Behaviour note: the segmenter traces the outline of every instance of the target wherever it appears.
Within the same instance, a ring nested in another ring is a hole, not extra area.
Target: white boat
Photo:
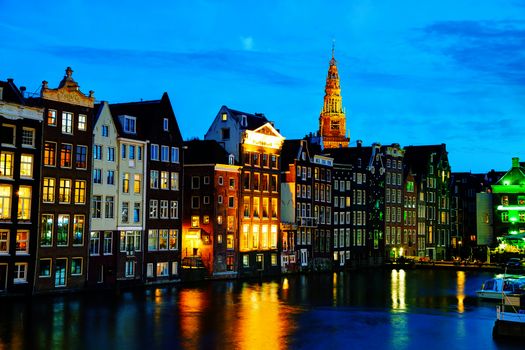
[[[502,304],[497,306],[496,313],[496,320],[494,325],[492,334],[494,339],[518,339],[522,340],[525,339],[525,293],[519,294],[511,294],[503,295]]]
[[[480,290],[476,291],[477,297],[487,299],[502,300],[503,295],[517,294],[521,294],[525,293],[525,276],[515,275],[498,275],[484,282]]]

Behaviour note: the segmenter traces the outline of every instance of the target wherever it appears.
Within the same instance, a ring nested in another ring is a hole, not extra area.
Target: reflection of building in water
[[[465,288],[465,282],[466,278],[465,273],[464,271],[457,271],[457,290],[458,308],[458,312],[463,314],[464,310]]]
[[[398,270],[393,269],[391,275],[391,288],[392,308],[395,310],[406,310],[406,297],[405,293],[406,287],[406,275],[404,270]]]
[[[269,283],[261,286],[253,286],[245,287],[241,293],[238,314],[238,322],[233,328],[243,331],[234,333],[235,339],[235,349],[278,349],[287,348],[285,336],[291,333],[291,323],[289,319],[289,313],[284,306],[280,304],[278,297],[279,283]]]

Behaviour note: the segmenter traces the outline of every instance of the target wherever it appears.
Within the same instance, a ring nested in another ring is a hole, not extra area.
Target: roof
[[[229,164],[229,154],[216,140],[193,140],[184,142],[185,149],[184,150],[184,164]]]
[[[0,85],[3,89],[2,96],[2,100],[8,102],[24,105],[25,101],[20,90],[16,86],[14,83],[13,79],[9,79],[6,81],[0,81]]]
[[[356,164],[358,159],[361,159],[361,166],[367,166],[372,153],[372,147],[366,147],[358,146],[356,147],[340,148],[336,148],[324,149],[323,154],[334,158],[334,163],[341,164]]]
[[[427,172],[427,167],[431,154],[435,153],[439,157],[441,157],[444,151],[446,153],[446,144],[441,144],[439,145],[408,146],[404,147],[405,153],[404,158],[404,162],[409,169],[415,174],[420,175]]]
[[[269,122],[267,118],[261,113],[256,113],[252,114],[232,109],[224,105],[221,108],[221,112],[226,112],[239,124],[241,124],[242,116],[246,116],[247,124],[245,128],[250,130],[254,130],[265,124]]]
[[[506,186],[525,186],[525,169],[519,161],[519,158],[512,158],[512,168],[508,171],[497,181],[495,185],[497,186],[501,185]]]
[[[290,168],[290,164],[293,164],[294,160],[299,157],[299,152],[301,148],[301,140],[298,139],[294,140],[284,140],[282,149],[281,150],[281,168],[284,172]]]
[[[109,106],[119,135],[126,136],[119,121],[119,117],[124,115],[136,117],[137,126],[136,126],[137,134],[132,136],[142,140],[145,140],[154,138],[160,125],[161,118],[168,117],[174,122],[174,134],[177,139],[173,142],[182,142],[182,136],[167,93],[165,92],[160,100],[156,100],[122,103],[110,104]],[[152,118],[157,118],[159,123],[152,123]]]

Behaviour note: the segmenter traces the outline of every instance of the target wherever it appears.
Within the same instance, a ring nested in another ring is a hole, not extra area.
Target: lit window
[[[121,220],[123,223],[127,223],[129,220],[129,203],[127,202],[123,202],[122,205],[121,216]]]
[[[57,111],[55,110],[50,109],[49,111],[48,109],[47,124],[50,126],[56,126],[57,124]]]
[[[76,146],[75,159],[75,167],[78,169],[87,169],[87,146],[78,145]]]
[[[72,164],[72,145],[70,144],[63,144],[61,145],[60,156],[60,167],[65,168],[71,168]]]
[[[54,218],[53,214],[42,214],[41,219],[40,243],[40,246],[44,246],[43,247],[52,245],[53,234]]]
[[[80,246],[78,245],[83,245],[83,238],[85,223],[85,219],[84,215],[74,215],[73,236],[73,245]]]
[[[168,250],[169,238],[169,230],[167,229],[162,229],[160,230],[159,231],[159,250]]]
[[[129,185],[130,175],[129,173],[125,173],[123,174],[122,191],[124,193],[129,193]]]
[[[179,174],[176,172],[171,172],[171,190],[175,190],[178,191],[179,189]]]
[[[14,167],[13,158],[14,157],[13,153],[1,152],[0,155],[0,176],[12,178],[13,176],[13,165]]]
[[[17,230],[16,241],[16,254],[25,254],[29,253],[29,231],[27,230]]]
[[[157,230],[152,229],[148,230],[148,251],[156,251],[158,248],[158,230]]]
[[[27,281],[27,270],[28,264],[26,263],[15,263],[14,276],[14,283],[26,283]]]
[[[149,218],[158,218],[158,200],[150,200],[149,207]]]
[[[200,222],[199,216],[191,216],[191,227],[194,228],[198,228],[200,225],[199,220]]]
[[[72,127],[73,123],[73,114],[69,112],[63,112],[62,115],[62,133],[71,134],[73,133]]]
[[[169,175],[170,173],[166,171],[162,171],[161,174],[161,181],[160,186],[161,184],[161,189],[166,190],[170,189],[169,188]]]
[[[75,180],[75,195],[74,200],[75,204],[85,204],[86,196],[86,181],[82,180]]]
[[[156,273],[157,277],[162,277],[167,276],[169,275],[168,262],[160,262],[158,263],[157,264],[157,268]]]
[[[0,254],[8,254],[9,252],[9,230],[0,230]]]
[[[173,219],[178,219],[178,201],[171,201],[170,204],[170,218]]]
[[[60,214],[58,215],[57,236],[57,245],[60,246],[67,246],[68,244],[69,232],[69,215],[64,214]]]
[[[30,128],[25,128],[25,126],[22,130],[22,145],[24,146],[28,146],[33,147],[34,145],[35,134],[35,130]]]
[[[51,275],[51,259],[40,259],[40,264],[39,262],[40,267],[39,272],[39,277],[43,278],[52,276]]]
[[[56,164],[56,143],[52,142],[45,142],[44,149],[44,157],[43,161],[45,166],[55,166]]]
[[[169,232],[169,250],[178,250],[178,230],[176,229],[170,229]]]
[[[4,220],[11,219],[11,191],[12,193],[11,185],[8,185],[0,184],[0,220]]]
[[[78,130],[85,131],[87,128],[87,116],[82,114],[79,114],[78,119]]]
[[[227,113],[222,113],[221,119],[223,120],[221,121],[227,121],[228,117]]]
[[[31,186],[20,186],[18,192],[18,219],[26,221],[30,220],[31,216]]]
[[[159,172],[156,170],[151,170],[150,173],[150,188],[154,189],[158,189],[159,187]]]
[[[59,202],[62,203],[70,203],[71,201],[71,180],[69,179],[60,179],[59,184]]]
[[[139,174],[134,174],[134,181],[133,185],[134,189],[134,193],[139,194],[141,191],[141,175]]]
[[[71,275],[82,275],[82,258],[72,258],[71,261]]]

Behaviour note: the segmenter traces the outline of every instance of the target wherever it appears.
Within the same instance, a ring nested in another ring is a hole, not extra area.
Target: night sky
[[[0,0],[0,79],[14,78],[17,86],[26,86],[28,92],[38,92],[43,79],[55,88],[70,65],[83,93],[94,89],[97,100],[120,102],[159,99],[164,91],[168,92],[184,138],[202,137],[222,105],[248,112],[263,112],[287,138],[298,138],[318,129],[318,117],[323,103],[324,87],[333,39],[352,146],[360,138],[366,146],[376,141],[385,144],[396,142],[402,146],[446,143],[453,171],[485,172],[491,169],[508,170],[515,155],[525,161],[525,0],[476,1],[456,0],[423,1],[419,0],[391,1],[354,0],[348,1],[140,1],[111,2],[95,0],[45,1]]]

